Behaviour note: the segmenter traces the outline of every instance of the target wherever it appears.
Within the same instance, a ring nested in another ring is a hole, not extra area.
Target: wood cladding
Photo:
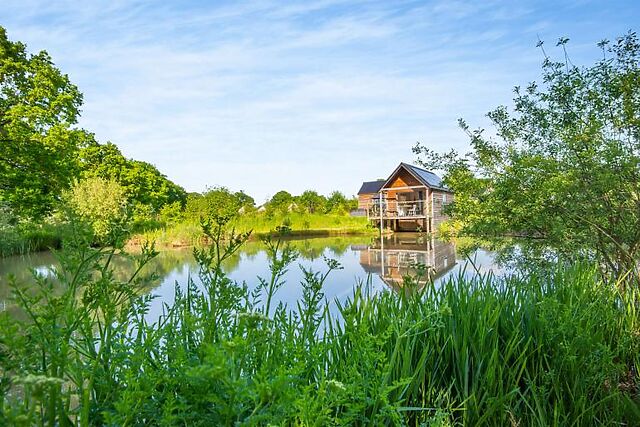
[[[441,180],[434,174],[426,170],[402,162],[399,167],[395,170],[382,188],[384,203],[383,214],[385,227],[395,231],[400,230],[422,230],[435,233],[441,223],[449,219],[442,210],[445,206],[453,201],[453,193],[443,190]],[[366,211],[369,219],[379,226],[381,213],[379,208],[375,203],[379,193],[358,194],[358,208]]]

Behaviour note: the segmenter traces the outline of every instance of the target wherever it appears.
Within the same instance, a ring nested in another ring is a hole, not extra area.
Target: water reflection
[[[365,272],[378,275],[389,287],[396,288],[401,286],[405,277],[417,275],[418,266],[428,266],[429,275],[434,281],[443,276],[457,265],[455,244],[416,233],[403,233],[384,237],[384,239],[376,239],[370,245],[360,246],[353,246],[352,249],[359,252],[361,266]]]
[[[404,276],[414,274],[417,262],[434,268],[434,287],[451,275],[466,271],[470,275],[475,269],[468,268],[466,259],[457,259],[455,245],[415,233],[399,233],[382,239],[366,236],[295,239],[288,242],[298,250],[300,256],[284,277],[286,284],[277,294],[278,301],[293,307],[301,296],[303,275],[299,266],[319,271],[326,271],[324,256],[338,260],[344,268],[332,273],[323,290],[328,301],[342,300],[351,295],[354,285],[359,282],[368,284],[372,293],[400,287]],[[151,293],[156,295],[151,308],[151,317],[157,317],[162,311],[164,304],[172,305],[175,285],[186,286],[190,277],[199,286],[198,269],[190,249],[162,251],[142,272],[144,278],[141,293]],[[18,284],[25,287],[34,286],[30,270],[42,275],[48,275],[59,265],[52,253],[39,253],[26,256],[0,259],[0,309],[8,306],[5,302],[9,295],[8,274],[14,275]],[[250,290],[257,285],[257,276],[268,278],[270,274],[267,255],[261,242],[248,242],[236,255],[225,262],[223,268],[230,278],[240,283],[245,282]],[[120,256],[113,262],[116,278],[125,279],[132,273],[135,264],[129,259]],[[496,269],[493,254],[479,249],[475,254],[476,266],[481,266],[483,270]]]

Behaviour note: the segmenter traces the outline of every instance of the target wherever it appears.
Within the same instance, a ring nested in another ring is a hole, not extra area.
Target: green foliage
[[[18,233],[17,226],[17,219],[10,208],[10,207],[6,205],[0,205],[0,256],[7,256],[19,252],[19,248],[22,241]]]
[[[289,192],[283,190],[276,193],[269,201],[266,205],[267,213],[268,216],[278,215],[276,214],[284,215],[294,209],[296,206],[294,198]]]
[[[344,213],[348,212],[348,202],[346,198],[342,193],[338,191],[333,191],[327,199],[325,210],[327,212],[340,213]]]
[[[159,215],[159,219],[166,224],[175,224],[179,222],[184,219],[183,207],[181,203],[176,201],[172,203],[164,205],[161,209]]]
[[[248,210],[250,210],[254,209],[255,205],[255,201],[251,196],[247,195],[244,191],[240,190],[240,191],[234,193],[235,198],[238,200],[241,206],[242,207]]]
[[[338,264],[327,259],[325,272],[303,271],[302,298],[292,307],[272,303],[299,251],[285,242],[267,239],[271,276],[258,279],[254,290],[228,279],[221,266],[235,254],[249,236],[228,231],[228,218],[218,216],[202,224],[212,246],[194,251],[202,287],[192,281],[175,289],[175,301],[156,322],[145,319],[152,297],[140,295],[139,271],[156,253],[147,245],[136,259],[138,269],[132,278],[118,279],[112,272],[117,250],[91,249],[82,245],[63,255],[57,275],[63,293],[55,292],[49,278],[37,276],[37,292],[27,294],[15,283],[16,301],[27,316],[26,322],[0,312],[0,422],[5,424],[94,425],[608,425],[634,425],[640,422],[639,406],[640,326],[637,292],[623,293],[605,283],[596,270],[585,263],[536,275],[498,280],[490,276],[455,277],[438,288],[428,286],[419,291],[370,295],[367,286],[357,286],[353,294],[332,313],[322,291]]]
[[[65,196],[66,205],[76,216],[91,228],[96,243],[103,244],[109,244],[115,235],[121,235],[126,230],[129,217],[127,199],[124,188],[113,180],[108,180],[98,177],[84,179],[74,184],[70,191]]]
[[[281,191],[275,194],[267,204],[267,216],[280,215],[284,215],[293,211],[310,214],[323,213],[328,213],[340,215],[344,215],[357,207],[357,200],[353,199],[348,199],[341,192],[337,191],[332,192],[328,197],[323,196],[312,190],[307,190],[299,196],[293,196],[286,191]]]
[[[307,190],[301,194],[298,198],[298,204],[300,209],[304,212],[312,214],[317,212],[321,212],[324,210],[326,202],[326,198],[320,195],[316,192],[311,190]]]
[[[44,223],[45,224],[24,223],[20,223],[17,217],[6,204],[4,207],[0,206],[0,257],[25,254],[31,252],[59,248],[61,245],[61,228],[59,225]]]
[[[446,154],[438,154],[418,144],[413,150],[422,157],[422,163],[432,168],[445,169],[445,183],[457,193],[449,213],[462,225],[461,233],[486,237],[514,234],[556,249],[560,255],[581,255],[598,261],[604,271],[618,277],[628,274],[635,280],[639,279],[640,235],[640,159],[640,44],[635,33],[629,33],[612,44],[606,41],[601,44],[603,58],[590,67],[575,67],[567,58],[565,47],[568,39],[563,39],[557,44],[564,50],[564,60],[557,62],[546,56],[542,69],[542,83],[531,83],[525,88],[516,87],[513,112],[502,106],[487,114],[495,127],[496,137],[486,137],[482,129],[472,130],[461,120],[461,126],[470,135],[472,152],[463,157],[453,151]]]
[[[233,193],[226,188],[222,187],[216,187],[209,190],[202,195],[198,194],[189,195],[186,205],[185,212],[186,218],[192,221],[199,221],[202,219],[209,219],[220,216],[231,219],[239,215],[241,208],[249,206],[253,206],[253,199],[242,192]]]
[[[139,222],[149,222],[155,219],[163,206],[177,202],[184,204],[187,195],[183,189],[169,180],[150,164],[124,158],[116,146],[110,143],[102,145],[96,142],[93,135],[75,127],[79,116],[82,96],[77,87],[55,66],[47,53],[28,54],[24,44],[8,40],[5,29],[0,26],[0,204],[8,206],[21,224],[29,222],[32,229],[45,224],[55,205],[74,180],[97,177],[117,181],[125,190],[134,218]],[[11,233],[3,232],[4,242],[1,246],[11,248],[32,247],[20,234],[20,230],[15,229]]]
[[[123,187],[129,202],[133,207],[134,219],[142,221],[152,219],[166,205],[174,203],[184,204],[186,200],[186,192],[179,186],[173,183],[163,175],[152,165],[148,163],[134,160],[126,159],[115,145],[111,143],[103,144],[93,142],[81,151],[80,156],[84,177],[99,177],[109,180],[115,180]]]
[[[46,52],[30,55],[26,52],[25,44],[8,40],[4,27],[0,28],[0,202],[7,203],[19,216],[38,219],[46,215],[51,209],[60,192],[68,187],[78,170],[77,153],[87,137],[84,132],[73,127],[77,121],[82,100],[82,95],[65,74],[56,68]]]

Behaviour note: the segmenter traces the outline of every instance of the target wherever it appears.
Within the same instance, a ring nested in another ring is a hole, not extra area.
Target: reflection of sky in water
[[[41,277],[51,277],[55,275],[55,265],[51,264],[52,265],[46,265],[32,267],[35,274]]]
[[[327,267],[323,257],[338,259],[343,269],[333,271],[325,283],[323,290],[325,297],[331,304],[332,312],[335,308],[334,300],[343,301],[352,295],[355,283],[366,284],[372,293],[389,290],[389,285],[380,277],[380,267],[363,265],[362,252],[369,249],[369,245],[350,245],[341,253],[337,253],[327,246],[316,252],[317,256],[301,256],[291,264],[283,278],[284,284],[275,295],[274,306],[281,302],[294,309],[297,301],[302,297],[303,288],[302,283],[304,277],[300,266],[318,272],[325,272]],[[475,269],[467,259],[456,259],[454,249],[451,258],[446,258],[446,271],[442,272],[435,281],[435,287],[452,277],[460,275],[470,277],[476,274],[476,268],[482,274],[490,272],[498,276],[509,272],[494,264],[494,254],[483,250],[478,250],[471,256]],[[200,288],[201,284],[198,275],[198,270],[195,264],[184,263],[170,271],[158,286],[150,292],[158,296],[152,303],[149,318],[156,318],[162,311],[163,304],[171,305],[174,299],[174,289],[176,282],[184,288],[190,276]],[[262,250],[248,254],[242,251],[232,271],[227,271],[230,278],[240,283],[245,282],[250,290],[254,290],[258,283],[257,277],[270,278],[267,254]],[[425,258],[422,252],[408,250],[409,253],[416,252],[419,261]],[[313,239],[320,244],[323,239]]]
[[[351,296],[355,283],[367,283],[373,293],[391,289],[381,276],[379,241],[371,242],[370,238],[343,238],[320,238],[291,241],[292,245],[300,249],[301,255],[289,268],[283,279],[285,283],[275,296],[275,305],[281,302],[294,309],[297,300],[301,298],[303,275],[300,266],[324,273],[327,268],[323,256],[339,260],[342,268],[331,273],[325,284],[323,291],[328,301],[343,300]],[[495,264],[493,254],[480,249],[471,256],[475,268],[465,259],[456,258],[455,249],[452,245],[434,241],[424,244],[409,233],[408,237],[395,237],[384,245],[385,273],[395,271],[393,279],[386,277],[386,281],[401,282],[401,276],[412,270],[407,270],[406,260],[416,260],[427,263],[431,260],[435,262],[438,273],[435,285],[461,274],[470,277],[476,273],[476,269],[481,273],[491,272],[499,276],[508,272]],[[148,267],[159,276],[154,285],[147,288],[156,298],[152,301],[148,317],[155,320],[160,315],[164,304],[172,305],[174,298],[174,288],[177,282],[184,290],[190,276],[199,287],[198,270],[190,250],[164,251]],[[267,254],[259,244],[250,242],[225,269],[231,279],[240,283],[245,282],[251,291],[258,285],[257,275],[269,280],[270,276]],[[27,268],[33,268],[39,275],[51,275],[56,261],[47,253],[4,259],[0,264],[0,302],[8,296],[8,288],[5,276],[9,273],[14,274],[20,283],[28,280]],[[122,261],[115,266],[117,275],[123,277],[130,273],[132,266]]]

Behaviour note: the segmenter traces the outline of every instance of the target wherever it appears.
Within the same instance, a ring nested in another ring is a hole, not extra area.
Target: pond
[[[476,273],[476,269],[482,272],[491,271],[498,276],[505,274],[505,270],[496,264],[495,255],[491,252],[479,249],[469,257],[474,261],[472,266],[468,258],[457,255],[455,244],[429,238],[419,233],[398,233],[381,239],[368,236],[352,236],[292,239],[287,242],[299,251],[299,257],[290,267],[284,278],[286,282],[275,298],[293,308],[301,296],[303,275],[300,267],[310,268],[316,271],[326,271],[325,257],[335,259],[341,264],[342,268],[331,273],[324,287],[325,298],[330,301],[343,300],[351,295],[356,283],[365,283],[373,293],[391,289],[399,289],[402,283],[402,277],[415,271],[412,267],[420,263],[434,268],[434,287],[452,275],[463,274],[468,276]],[[141,292],[150,292],[155,296],[149,314],[150,319],[159,317],[164,303],[172,305],[175,285],[185,286],[190,276],[199,285],[198,268],[191,249],[163,250],[145,269],[144,274],[150,276]],[[8,278],[11,274],[21,286],[33,286],[32,271],[41,275],[49,275],[57,263],[55,256],[47,251],[23,256],[0,259],[0,310],[10,309],[7,301],[10,293]],[[250,290],[256,286],[258,276],[270,278],[267,253],[262,242],[252,241],[245,244],[237,254],[222,266],[231,279],[240,282],[246,282]],[[124,259],[119,259],[113,264],[117,277],[127,278],[133,271],[133,263]]]

